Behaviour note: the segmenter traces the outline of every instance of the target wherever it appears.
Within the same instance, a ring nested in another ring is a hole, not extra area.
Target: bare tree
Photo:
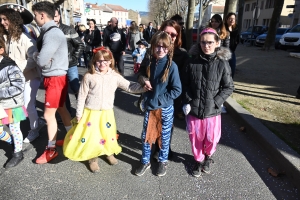
[[[148,10],[150,11],[149,16],[150,14],[150,18],[152,18],[156,24],[156,25],[160,25],[162,21],[167,20],[170,14],[170,8],[173,2],[173,0],[163,0],[165,1],[157,0],[149,0],[148,3]]]
[[[271,46],[272,48],[274,45],[274,43],[276,35],[276,29],[277,29],[281,14],[284,3],[284,0],[275,0],[274,5],[274,9],[272,15],[271,21],[270,22],[270,26],[268,30],[268,32],[263,48],[263,50],[269,50]]]
[[[192,45],[192,33],[194,17],[195,7],[195,0],[189,0],[188,3],[188,7],[187,22],[186,29],[187,49],[190,49]]]
[[[225,5],[224,12],[224,16],[225,16],[230,12],[236,13],[237,6],[238,0],[226,0]]]

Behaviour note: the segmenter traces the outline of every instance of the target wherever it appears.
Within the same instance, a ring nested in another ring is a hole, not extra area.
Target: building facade
[[[259,14],[259,15],[258,19],[254,21],[254,25],[262,25],[269,26],[272,16],[273,13],[275,0],[258,0]],[[252,26],[253,22],[254,14],[257,0],[245,0],[242,24],[242,31],[244,31],[251,26]],[[289,8],[286,8],[287,5],[293,5],[295,4],[295,0],[285,0],[278,26],[281,27],[288,27],[292,26],[292,19],[291,14],[293,13],[293,9]]]
[[[118,20],[118,24],[119,28],[124,27],[122,26],[126,26],[126,23],[128,19],[128,11],[121,6],[117,5],[109,4],[103,4],[100,6],[103,6],[112,10],[112,17],[116,17]]]

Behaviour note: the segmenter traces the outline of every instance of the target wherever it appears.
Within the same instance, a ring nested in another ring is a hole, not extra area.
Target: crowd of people
[[[186,127],[195,161],[192,171],[192,176],[199,177],[202,172],[210,174],[210,165],[213,161],[212,157],[216,150],[221,136],[221,121],[222,105],[234,90],[233,78],[236,63],[235,54],[239,36],[234,12],[229,13],[223,22],[221,15],[214,15],[200,34],[200,42],[187,49],[182,16],[176,15],[165,21],[155,29],[150,21],[147,28],[142,24],[138,25],[133,20],[129,29],[125,31],[119,28],[117,18],[113,17],[103,31],[102,37],[94,19],[89,20],[88,29],[82,24],[74,28],[62,23],[59,9],[52,3],[46,1],[37,3],[32,6],[35,21],[41,31],[36,40],[24,31],[24,21],[19,12],[9,8],[0,9],[0,89],[0,139],[14,146],[13,157],[6,164],[6,168],[15,167],[23,160],[22,145],[33,141],[38,138],[40,129],[47,124],[48,142],[44,152],[36,160],[37,165],[47,163],[58,156],[57,146],[62,146],[64,155],[72,161],[88,161],[92,172],[99,172],[98,156],[106,156],[109,164],[114,165],[119,162],[114,156],[123,150],[118,143],[117,127],[113,111],[115,94],[117,87],[131,93],[142,94],[139,103],[144,113],[144,119],[141,136],[142,142],[142,153],[139,166],[134,173],[141,177],[150,167],[151,148],[155,148],[153,156],[160,163],[156,176],[164,176],[167,170],[168,160],[172,158],[171,141],[174,125],[174,116],[186,121]],[[137,77],[137,83],[124,79],[124,64],[123,57],[127,49],[131,52],[134,63],[133,69]],[[45,89],[44,120],[38,117],[35,104],[37,91],[42,81]],[[57,140],[57,126],[56,111],[58,112],[66,130],[65,140]],[[68,92],[68,84],[74,93],[77,101],[76,116],[72,119],[70,112],[70,102]],[[77,67],[82,54],[88,69],[80,84]],[[24,140],[19,121],[25,120],[28,116],[31,130]],[[10,134],[3,129],[3,125],[9,125]]]

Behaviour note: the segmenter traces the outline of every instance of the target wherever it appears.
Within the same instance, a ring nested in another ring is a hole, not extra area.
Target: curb
[[[279,171],[284,171],[286,175],[299,190],[300,188],[300,155],[292,149],[289,146],[266,127],[256,118],[233,99],[229,97],[224,104],[229,112],[230,116],[231,114],[237,122],[243,125],[248,133],[252,133],[250,135],[267,154],[270,158],[277,166]]]

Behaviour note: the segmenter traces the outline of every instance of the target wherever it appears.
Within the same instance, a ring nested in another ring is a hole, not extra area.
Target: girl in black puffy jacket
[[[193,169],[192,175],[196,177],[200,176],[202,171],[206,173],[210,173],[209,165],[212,161],[211,157],[216,150],[216,146],[220,139],[221,135],[221,106],[234,90],[230,67],[227,60],[231,58],[231,54],[229,48],[220,47],[219,49],[220,38],[214,28],[205,28],[200,35],[200,44],[193,45],[189,53],[191,56],[185,69],[182,85],[183,87],[183,110],[186,116],[187,128],[192,147],[192,150],[196,163]]]

